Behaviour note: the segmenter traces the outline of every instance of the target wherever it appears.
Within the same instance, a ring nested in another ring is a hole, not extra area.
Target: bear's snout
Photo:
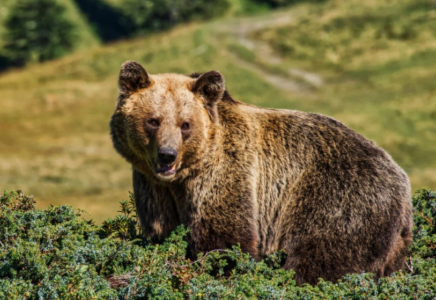
[[[161,147],[158,152],[158,156],[159,162],[160,162],[164,164],[171,164],[176,160],[177,156],[177,152],[175,149],[168,147]]]
[[[177,152],[175,149],[168,147],[161,147],[158,151],[158,158],[155,170],[159,177],[162,178],[168,178],[173,176],[176,172],[175,166],[175,162],[177,157]]]

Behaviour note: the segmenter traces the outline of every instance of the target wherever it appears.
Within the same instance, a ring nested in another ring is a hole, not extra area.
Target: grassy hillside
[[[349,1],[331,0],[321,4],[310,4],[297,6],[291,11],[292,21],[284,26],[260,30],[253,34],[254,38],[269,43],[282,59],[278,68],[285,73],[298,68],[322,74],[325,84],[305,99],[304,109],[316,111],[332,115],[376,142],[390,153],[408,173],[415,188],[424,186],[436,188],[436,2],[423,0],[365,1],[353,0]]]
[[[229,91],[236,99],[258,105],[318,112],[335,117],[386,148],[409,173],[414,189],[422,187],[436,188],[436,167],[434,146],[436,138],[435,64],[433,31],[420,33],[411,40],[384,40],[385,48],[373,51],[370,38],[361,43],[361,50],[355,52],[349,61],[338,60],[337,65],[320,62],[316,53],[311,56],[292,56],[283,44],[298,45],[311,38],[321,38],[319,26],[336,16],[345,18],[351,10],[357,14],[365,9],[390,11],[374,1],[364,5],[355,0],[345,3],[333,0],[324,4],[305,4],[292,7],[288,10],[247,18],[218,20],[211,23],[181,26],[171,31],[94,48],[54,61],[20,70],[10,70],[0,76],[0,188],[6,190],[19,188],[35,196],[41,206],[52,204],[70,204],[87,210],[96,221],[116,214],[118,200],[126,197],[131,187],[130,166],[114,152],[110,139],[108,124],[117,96],[117,77],[121,63],[126,60],[136,60],[143,64],[150,73],[172,72],[185,73],[215,69],[224,73]],[[394,12],[409,20],[408,5],[415,2],[402,0]],[[349,48],[347,41],[336,39],[345,54]],[[318,51],[321,40],[302,52]],[[433,8],[423,12],[423,18],[432,18]],[[269,53],[267,43],[272,44],[277,53]],[[430,24],[418,22],[416,26],[426,28]],[[308,74],[322,79],[319,85]],[[264,29],[274,25],[282,28]],[[370,18],[365,24],[373,24]]]

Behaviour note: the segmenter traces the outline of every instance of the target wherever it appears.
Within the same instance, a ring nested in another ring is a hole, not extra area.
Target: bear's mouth
[[[175,164],[169,164],[171,165],[163,164],[157,163],[159,164],[156,164],[155,170],[157,174],[165,176],[169,176],[174,175],[176,171],[175,168]]]

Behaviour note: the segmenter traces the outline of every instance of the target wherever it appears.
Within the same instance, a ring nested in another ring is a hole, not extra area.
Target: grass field
[[[427,187],[436,188],[436,2],[420,0],[370,1],[347,1],[331,0],[322,4],[302,5],[291,11],[293,18],[290,24],[277,28],[264,29],[254,33],[254,37],[270,44],[283,59],[279,67],[283,72],[293,68],[299,68],[320,74],[324,77],[325,85],[305,99],[304,109],[332,115],[385,148],[408,173],[414,188]]]
[[[150,73],[172,72],[185,73],[215,69],[224,73],[229,91],[236,99],[258,105],[318,112],[333,116],[364,135],[374,140],[390,152],[396,161],[409,173],[414,189],[422,187],[436,188],[436,78],[436,45],[433,24],[426,19],[435,21],[434,6],[409,14],[411,2],[423,5],[423,1],[396,1],[394,13],[400,13],[416,27],[417,34],[407,40],[370,37],[372,20],[358,39],[348,32],[347,22],[341,30],[333,29],[328,33],[333,39],[325,41],[320,30],[337,18],[345,18],[353,12],[358,16],[368,11],[391,11],[382,6],[388,1],[361,3],[355,0],[344,3],[334,0],[322,4],[302,4],[277,13],[264,14],[251,18],[234,18],[215,21],[211,23],[182,26],[168,32],[102,46],[94,46],[59,60],[31,66],[21,70],[11,70],[0,75],[0,190],[21,189],[29,194],[34,194],[38,205],[59,204],[70,204],[88,211],[94,220],[99,221],[116,214],[119,200],[126,199],[131,188],[130,167],[113,149],[110,139],[108,123],[117,98],[117,78],[120,65],[126,60],[136,60],[143,64]],[[290,23],[277,28],[259,28],[248,38],[272,45],[276,52],[272,55],[282,56],[279,63],[266,61],[262,53],[240,44],[237,33],[240,26],[277,18],[277,14],[291,16]],[[300,92],[285,90],[267,78],[271,74],[303,87]],[[296,69],[308,71],[322,78],[324,83],[318,87],[296,75]],[[290,50],[290,46],[301,47],[302,51]],[[424,22],[415,25],[415,17]],[[304,43],[313,40],[312,45]]]

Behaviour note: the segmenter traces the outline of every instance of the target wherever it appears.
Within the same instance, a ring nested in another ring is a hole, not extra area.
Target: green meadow
[[[300,68],[323,75],[326,84],[307,98],[304,110],[318,111],[335,117],[385,148],[408,173],[414,188],[436,187],[436,3],[424,0],[368,1],[362,2],[353,0],[345,2],[332,0],[318,5],[302,5],[289,12],[294,16],[291,23],[281,27],[261,30],[255,33],[254,37],[269,43],[283,59],[280,68]]]

